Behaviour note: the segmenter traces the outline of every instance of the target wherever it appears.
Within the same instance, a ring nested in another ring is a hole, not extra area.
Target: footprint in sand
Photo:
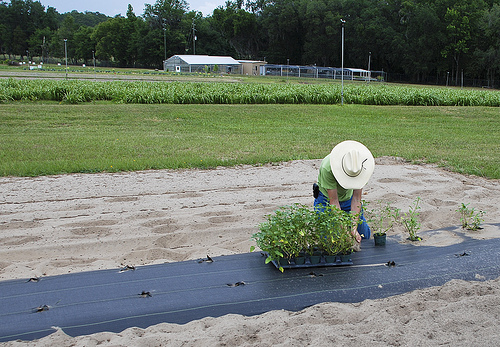
[[[175,231],[179,229],[179,227],[177,223],[177,220],[170,218],[167,218],[163,219],[158,219],[152,220],[142,224],[142,226],[149,228],[150,228],[153,233],[161,234],[170,233]]]

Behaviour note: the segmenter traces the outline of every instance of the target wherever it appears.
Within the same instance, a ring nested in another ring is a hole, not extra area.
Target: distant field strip
[[[117,81],[98,82],[75,80],[46,80],[6,79],[0,81],[0,102],[23,101],[55,101],[73,104],[97,101],[110,101],[118,103],[141,104],[339,104],[341,100],[341,83],[317,84],[278,83],[272,84],[242,83],[165,82]],[[494,90],[465,89],[437,87],[405,86],[376,83],[345,83],[344,88],[344,102],[348,104],[426,106],[500,106],[500,91]]]

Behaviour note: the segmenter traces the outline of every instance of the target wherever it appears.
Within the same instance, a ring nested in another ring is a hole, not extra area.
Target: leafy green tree
[[[345,19],[345,66],[367,68],[369,59],[371,59],[371,69],[388,71],[400,73],[404,73],[402,67],[405,60],[408,42],[405,37],[405,33],[408,23],[410,10],[407,3],[402,3],[398,1],[389,1],[365,0],[361,1],[353,0],[345,0],[339,10],[339,20],[337,38],[338,46],[334,66],[340,67],[341,50],[340,27],[340,18]]]
[[[16,54],[21,56],[22,57],[26,55],[27,57],[28,53],[26,40],[27,38],[25,31],[21,28],[20,24],[14,28],[11,39],[12,41],[11,46],[11,50],[13,54]]]
[[[103,60],[108,60],[117,63],[122,66],[125,66],[127,43],[126,39],[128,38],[127,33],[124,32],[124,23],[126,19],[122,17],[117,17],[109,19],[105,22],[99,24],[92,33],[91,38],[96,44],[96,56]]]
[[[95,52],[95,41],[92,40],[92,34],[94,30],[93,28],[86,26],[81,26],[75,33],[73,37],[75,48],[75,58],[84,60],[86,65],[93,57],[93,50]]]
[[[238,58],[252,58],[257,57],[260,39],[258,35],[258,25],[256,16],[242,9],[242,2],[234,1],[236,2],[227,1],[225,7],[216,8],[213,12],[211,23],[222,35],[230,44]]]
[[[308,64],[316,64],[322,66],[332,66],[336,64],[340,65],[341,53],[341,21],[340,6],[334,7],[328,0],[313,0],[304,4],[304,11],[304,22],[309,23],[306,27],[306,34],[304,37],[304,53],[301,62]]]
[[[79,27],[83,26],[90,27],[94,27],[110,18],[106,15],[98,12],[94,12],[86,11],[82,13],[75,10],[60,15],[60,21],[62,22],[68,16],[73,17],[75,25]]]
[[[446,25],[446,44],[442,50],[441,53],[444,58],[451,58],[454,63],[453,68],[455,76],[455,83],[458,84],[461,58],[469,52],[472,40],[477,38],[476,33],[478,27],[477,24],[479,20],[481,11],[485,8],[485,3],[481,0],[470,1],[464,0],[457,0],[452,6],[447,8],[444,17],[444,21]]]
[[[48,27],[50,30],[54,31],[58,29],[59,27],[59,21],[60,15],[56,10],[54,7],[49,7],[46,9],[46,13],[44,27]]]
[[[500,4],[494,4],[491,9],[485,10],[479,22],[479,26],[482,33],[483,40],[481,40],[480,45],[476,48],[472,65],[476,76],[482,76],[486,77],[488,86],[493,86],[500,77]]]
[[[238,56],[234,49],[221,30],[219,30],[219,22],[211,16],[204,18],[200,18],[197,16],[195,20],[196,28],[196,34],[197,38],[196,43],[196,54]],[[190,37],[191,41],[192,37]]]
[[[54,35],[54,31],[48,27],[44,27],[46,28],[41,28],[36,30],[34,34],[31,35],[28,41],[29,52],[33,56],[38,56],[41,60],[48,57],[48,44]]]
[[[139,54],[139,50],[137,46],[138,43],[141,42],[141,38],[138,34],[141,24],[144,25],[144,21],[134,13],[133,7],[129,4],[127,9],[125,26],[126,30],[129,35],[128,40],[126,52],[128,64],[128,66],[135,67],[138,62]]]
[[[66,48],[67,52],[68,62],[72,61],[73,63],[77,63],[75,54],[76,50],[76,45],[73,37],[78,29],[78,27],[75,23],[74,19],[71,15],[67,15],[64,19],[61,25],[56,34],[52,38],[50,47],[52,52],[54,56],[57,56],[62,58],[65,57],[65,44],[64,40],[66,40]]]
[[[157,0],[155,5],[145,4],[144,18],[150,28],[152,34],[147,34],[151,41],[149,43],[153,48],[149,50],[157,62],[156,66],[160,66],[164,58],[184,51],[186,46],[186,39],[189,34],[189,30],[191,23],[187,21],[186,14],[189,6],[185,0]]]
[[[150,30],[150,25],[145,21],[139,20],[135,22],[135,30],[132,37],[132,48],[136,57],[136,61],[138,65],[148,67],[159,67],[159,65],[163,56],[159,47],[164,47],[161,45],[163,42],[163,38],[159,39],[156,32]]]
[[[300,1],[290,0],[276,0],[263,6],[260,22],[267,34],[267,47],[263,49],[261,54],[269,61],[284,64],[289,59],[292,64],[303,64],[302,58],[304,53],[305,31],[306,23],[303,23],[302,8]]]
[[[458,81],[459,64],[461,55],[469,52],[468,44],[471,38],[470,29],[471,31],[470,21],[468,16],[464,16],[456,9],[452,9],[448,8],[445,17],[447,24],[446,30],[448,34],[448,43],[440,53],[446,58],[451,56],[455,63],[456,81]]]
[[[432,1],[421,1],[413,3],[408,13],[408,24],[405,30],[405,35],[407,43],[407,49],[405,53],[406,58],[402,63],[403,71],[409,76],[411,76],[413,81],[420,82],[425,82],[432,76],[436,76],[440,73],[447,71],[447,65],[443,59],[440,51],[435,47],[444,47],[446,42],[445,25],[440,18]]]
[[[8,50],[8,49],[7,45],[10,40],[9,39],[9,31],[6,25],[2,24],[0,24],[0,52],[1,54],[5,54]]]

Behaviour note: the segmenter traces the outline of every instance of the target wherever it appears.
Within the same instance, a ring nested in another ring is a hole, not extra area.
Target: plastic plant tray
[[[348,261],[342,261],[340,256],[335,256],[335,262],[327,262],[325,257],[321,256],[319,263],[311,263],[311,260],[309,256],[306,256],[304,264],[296,264],[293,258],[291,261],[284,264],[278,264],[278,261],[274,260],[272,262],[278,269],[280,266],[285,269],[302,268],[328,267],[329,266],[343,266],[354,265],[350,257]]]

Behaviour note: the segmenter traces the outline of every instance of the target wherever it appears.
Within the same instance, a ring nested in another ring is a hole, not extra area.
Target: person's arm
[[[353,194],[351,202],[351,213],[356,216],[353,227],[352,232],[352,234],[356,236],[356,240],[357,242],[361,242],[361,237],[357,231],[357,228],[359,220],[359,216],[361,211],[362,195],[362,189],[355,189],[357,190],[353,190]]]
[[[335,206],[339,209],[340,209],[340,202],[339,204],[337,189],[327,189],[328,196],[330,204],[330,205]]]

